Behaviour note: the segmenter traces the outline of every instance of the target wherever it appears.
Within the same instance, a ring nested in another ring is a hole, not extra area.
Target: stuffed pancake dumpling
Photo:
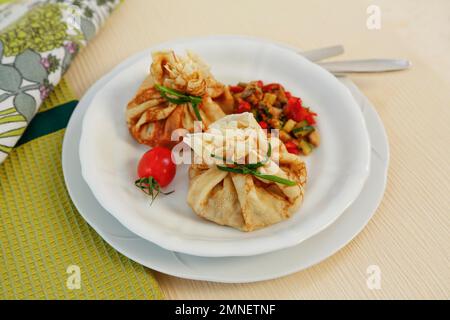
[[[303,199],[306,181],[306,168],[304,163],[298,156],[288,153],[280,140],[274,137],[268,139],[250,112],[227,116],[212,124],[206,132],[190,134],[184,138],[184,142],[190,146],[195,154],[195,162],[191,165],[189,173],[190,181],[187,202],[197,215],[219,224],[233,227],[243,231],[251,231],[274,224],[290,217],[299,207]],[[252,172],[242,171],[249,167]]]
[[[214,79],[207,66],[195,55],[190,53],[185,57],[178,57],[172,50],[167,52],[157,52],[152,55],[153,60],[148,77],[142,83],[133,99],[128,103],[126,113],[127,123],[130,133],[138,142],[152,146],[160,146],[173,147],[179,140],[172,141],[172,133],[177,129],[182,128],[192,132],[194,125],[194,121],[202,120],[204,127],[226,115],[221,108],[213,99],[221,99],[226,90],[225,86]],[[200,98],[201,102],[197,107],[201,119],[200,120],[192,103],[188,102],[175,104],[164,97],[155,85],[159,85],[174,90],[183,94]]]

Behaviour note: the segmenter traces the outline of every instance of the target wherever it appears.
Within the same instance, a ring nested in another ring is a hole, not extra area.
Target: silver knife
[[[327,58],[333,57],[344,53],[344,47],[341,45],[337,45],[333,46],[316,49],[300,52],[300,54],[309,60],[315,62],[323,60]]]
[[[344,73],[369,73],[378,72],[395,71],[402,70],[410,68],[411,64],[410,60],[398,59],[367,59],[365,60],[349,60],[343,61],[323,62],[317,63],[321,66],[327,70],[335,74]]]
[[[344,53],[344,49],[342,45],[337,45],[333,46],[327,47],[301,52],[299,53],[309,60],[317,63],[329,71],[335,74],[352,73],[367,73],[378,72],[395,71],[407,69],[411,66],[411,62],[403,59],[375,59],[353,60],[326,62],[317,62],[328,58],[333,57]]]

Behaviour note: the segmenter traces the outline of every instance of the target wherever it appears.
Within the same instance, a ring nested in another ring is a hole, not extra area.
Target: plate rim
[[[102,194],[98,193],[98,188],[93,188],[96,182],[91,180],[89,172],[94,169],[82,164],[82,174],[91,191],[105,210],[109,212],[127,228],[141,237],[158,245],[168,250],[186,254],[207,257],[244,256],[258,255],[294,246],[322,231],[335,222],[351,203],[356,200],[363,187],[369,173],[370,163],[370,140],[368,136],[364,118],[358,107],[357,103],[346,87],[327,72],[306,59],[299,57],[316,68],[318,73],[326,74],[325,76],[336,82],[336,92],[347,95],[346,99],[358,109],[358,117],[361,117],[367,142],[366,150],[367,164],[363,175],[348,191],[353,199],[347,203],[341,204],[337,213],[325,223],[305,234],[293,236],[295,230],[284,236],[279,234],[248,240],[245,246],[239,246],[238,252],[233,244],[237,240],[229,240],[222,242],[212,250],[210,244],[207,240],[189,239],[189,244],[184,244],[187,239],[164,230],[155,230],[150,234],[137,224],[125,219],[124,215],[116,213],[110,206]],[[176,45],[186,46],[190,41],[201,41],[205,42],[215,39],[245,40],[268,45],[275,45],[285,50],[292,51],[285,46],[281,46],[271,41],[239,36],[207,36],[182,39],[161,43],[141,51],[126,59],[104,77],[110,76],[105,86],[128,67],[132,65],[153,51]],[[82,141],[85,134],[86,117],[83,117],[79,154],[82,163],[86,155]],[[252,243],[265,243],[257,246]],[[88,107],[86,113],[90,112]],[[277,237],[277,241],[272,240]]]

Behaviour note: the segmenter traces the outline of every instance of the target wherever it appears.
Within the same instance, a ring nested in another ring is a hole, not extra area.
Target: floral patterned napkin
[[[20,138],[42,103],[57,84],[75,56],[97,32],[102,24],[114,9],[122,1],[118,0],[19,0],[17,1],[0,2],[0,164],[4,160]]]

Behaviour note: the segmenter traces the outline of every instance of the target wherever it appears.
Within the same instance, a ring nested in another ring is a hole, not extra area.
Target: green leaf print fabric
[[[76,55],[96,33],[107,18],[120,2],[120,0],[18,0],[0,2],[0,164],[4,160],[15,145],[38,110],[40,105],[58,83]]]

